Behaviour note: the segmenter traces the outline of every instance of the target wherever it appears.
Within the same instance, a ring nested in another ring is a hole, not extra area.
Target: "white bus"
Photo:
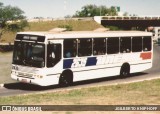
[[[92,79],[119,75],[122,76],[129,76],[130,73],[140,72],[152,67],[153,50],[151,37],[152,33],[147,32],[133,31],[112,31],[102,32],[88,31],[76,32],[69,31],[71,32],[19,32],[16,37],[14,45],[13,59],[11,75],[12,79],[16,80],[21,82],[34,84],[42,86],[47,86],[51,85],[58,84],[65,86],[69,86],[73,82]]]

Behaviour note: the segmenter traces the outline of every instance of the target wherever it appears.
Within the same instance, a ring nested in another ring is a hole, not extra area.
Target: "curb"
[[[4,86],[4,84],[0,84],[0,88],[3,88]]]

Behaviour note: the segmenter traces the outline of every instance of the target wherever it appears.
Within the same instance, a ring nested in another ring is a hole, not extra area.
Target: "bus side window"
[[[61,44],[48,44],[47,49],[47,67],[53,67],[54,66],[60,61],[61,57]]]
[[[121,37],[120,40],[120,52],[123,53],[127,53],[131,52],[131,37]]]
[[[117,37],[113,37],[115,38],[108,38],[107,41],[107,54],[115,54],[119,53],[119,38]]]
[[[151,51],[152,47],[152,46],[151,43],[152,45],[152,41],[151,37],[144,37],[143,40],[143,51]]]
[[[78,42],[78,56],[82,57],[83,56],[91,56],[92,52],[92,39],[90,38],[86,39],[79,39]]]
[[[132,40],[132,52],[141,52],[142,50],[142,37],[133,37]]]
[[[64,52],[63,51],[64,54],[64,58],[76,57],[77,53],[77,43],[76,39],[65,39],[64,42],[64,50],[63,48]]]
[[[104,38],[94,38],[93,41],[93,55],[102,55],[106,54],[106,39]]]

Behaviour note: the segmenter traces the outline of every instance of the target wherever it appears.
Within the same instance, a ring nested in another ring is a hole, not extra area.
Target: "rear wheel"
[[[59,80],[59,85],[63,87],[66,87],[72,85],[73,81],[73,73],[70,71],[66,71],[62,73]]]
[[[130,74],[130,65],[127,63],[126,63],[122,65],[120,72],[120,76],[123,78],[124,77],[128,77]]]

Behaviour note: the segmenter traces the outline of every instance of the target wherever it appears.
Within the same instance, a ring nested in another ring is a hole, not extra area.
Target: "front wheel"
[[[73,83],[73,79],[71,75],[69,74],[71,73],[62,73],[59,80],[59,84],[61,87],[65,87],[69,86]]]

